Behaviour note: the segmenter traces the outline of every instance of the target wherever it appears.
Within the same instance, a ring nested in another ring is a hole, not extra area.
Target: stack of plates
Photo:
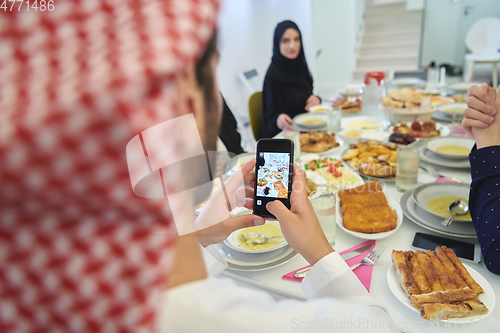
[[[288,244],[283,237],[281,242],[272,248],[263,250],[249,250],[241,247],[237,239],[242,230],[241,229],[234,232],[225,240],[218,245],[219,251],[225,259],[228,264],[229,269],[240,271],[256,271],[263,270],[279,266],[287,262],[297,255],[297,254]],[[238,209],[235,215],[236,210],[232,212],[232,216],[236,216],[253,213],[252,211],[247,209]],[[279,226],[279,222],[275,221],[266,221],[266,224],[273,224]]]
[[[402,211],[407,218],[416,224],[426,229],[442,234],[456,237],[469,238],[476,238],[477,236],[473,223],[469,220],[455,220],[450,226],[446,227],[440,223],[446,218],[433,213],[428,209],[426,201],[431,194],[435,197],[447,195],[453,195],[461,197],[468,198],[470,185],[466,184],[449,182],[437,182],[424,185],[405,192],[400,200]]]
[[[421,152],[420,157],[421,161],[422,161],[439,166],[456,169],[464,169],[470,168],[470,165],[468,155],[457,155],[440,152],[440,147],[447,146],[457,146],[465,148],[470,152],[475,143],[473,139],[465,137],[437,137],[428,140],[425,146],[419,148]]]

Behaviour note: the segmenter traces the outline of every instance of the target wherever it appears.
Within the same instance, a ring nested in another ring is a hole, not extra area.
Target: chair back
[[[249,117],[250,123],[255,139],[255,140],[259,140],[261,137],[262,111],[263,107],[262,92],[257,92],[252,94],[249,100],[248,108],[249,110]]]
[[[474,54],[490,54],[497,53],[500,48],[500,19],[493,17],[478,19],[469,29],[466,35],[465,43],[468,49]]]

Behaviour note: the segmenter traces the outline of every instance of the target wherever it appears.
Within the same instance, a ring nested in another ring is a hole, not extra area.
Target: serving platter
[[[464,264],[464,266],[472,277],[483,289],[485,293],[478,296],[478,299],[485,304],[489,311],[489,312],[483,315],[461,318],[454,318],[446,320],[442,320],[441,322],[447,322],[457,324],[474,323],[487,317],[494,310],[496,303],[496,299],[494,291],[490,283],[479,273],[469,266]],[[386,276],[389,288],[395,297],[403,304],[414,312],[419,313],[419,309],[413,307],[409,298],[402,288],[395,273],[394,263],[389,268]]]
[[[349,168],[361,176],[369,179],[370,180],[374,180],[392,183],[396,182],[395,181],[396,176],[388,177],[377,177],[365,175],[361,173],[360,173],[358,169],[352,166],[346,161],[342,159],[343,163],[345,164],[347,168]],[[346,153],[350,148],[348,147],[341,153],[341,157],[345,155]]]
[[[386,232],[374,233],[365,233],[353,231],[348,229],[344,227],[343,222],[343,215],[340,203],[340,199],[337,191],[336,196],[336,203],[337,201],[336,210],[336,222],[339,227],[346,232],[360,239],[377,240],[385,238],[391,235],[397,231],[401,227],[403,218],[403,214],[400,203],[394,198],[388,195],[388,193],[384,191],[384,195],[386,196],[388,204],[392,209],[396,210],[397,218],[397,224],[395,229]]]

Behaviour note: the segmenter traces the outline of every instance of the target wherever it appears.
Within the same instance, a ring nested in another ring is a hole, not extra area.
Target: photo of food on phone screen
[[[279,198],[288,199],[289,168],[290,158],[290,153],[268,152],[261,152],[257,161],[257,196],[272,198]]]

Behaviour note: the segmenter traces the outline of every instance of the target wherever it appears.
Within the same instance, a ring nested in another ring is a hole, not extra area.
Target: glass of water
[[[335,245],[336,226],[335,209],[335,205],[336,201],[335,192],[328,190],[322,193],[317,191],[311,192],[310,198],[312,205],[317,216],[322,229],[328,241],[332,247]]]
[[[294,144],[294,159],[298,159],[300,156],[301,149],[300,136],[300,132],[292,128],[288,128],[286,129],[285,129],[283,134],[284,138],[292,140]]]
[[[419,165],[420,153],[419,149],[415,148],[402,147],[398,149],[397,166],[396,183],[396,187],[398,191],[403,192],[410,189],[414,188],[417,184]]]
[[[330,134],[337,133],[341,131],[341,119],[342,111],[341,107],[337,107],[333,106],[334,107],[329,107],[326,112],[327,112],[327,133]]]

